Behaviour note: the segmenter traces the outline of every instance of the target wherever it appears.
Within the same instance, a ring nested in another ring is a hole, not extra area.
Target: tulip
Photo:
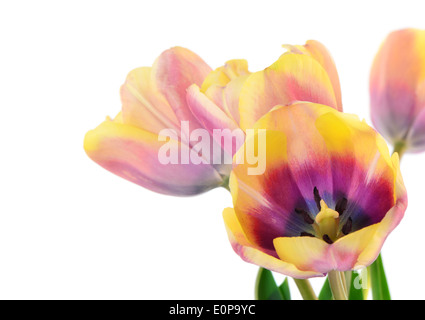
[[[342,113],[330,107],[314,103],[301,102],[288,106],[277,106],[255,124],[254,129],[266,128],[266,150],[263,155],[267,171],[262,175],[248,175],[249,163],[235,164],[230,179],[230,188],[233,200],[233,208],[226,208],[223,213],[228,236],[234,250],[243,260],[273,271],[298,279],[324,276],[332,273],[359,269],[372,264],[379,254],[386,238],[402,219],[407,206],[407,195],[400,172],[398,153],[391,156],[383,138],[374,130],[355,116]]]
[[[371,118],[376,129],[400,152],[420,152],[425,150],[425,30],[405,29],[390,33],[381,46],[373,62],[370,78],[370,90]]]
[[[241,90],[239,99],[240,125],[242,129],[252,128],[256,121],[269,111],[276,105],[289,105],[297,101],[307,101],[327,105],[342,112],[341,91],[338,74],[334,62],[327,49],[320,42],[310,40],[303,46],[299,46],[285,45],[284,47],[289,50],[285,53],[273,64],[264,70],[252,74],[244,83]]]
[[[238,128],[237,124],[220,109],[203,110],[211,105],[195,104],[194,93],[202,85],[206,90],[216,84],[212,76],[218,74],[219,70],[214,72],[200,57],[185,48],[175,47],[164,52],[159,56],[152,67],[137,68],[129,73],[121,89],[122,111],[113,119],[108,118],[95,129],[88,132],[85,137],[84,148],[89,157],[103,167],[119,176],[155,192],[171,195],[182,196],[195,195],[219,186],[226,186],[231,169],[231,163],[217,161],[216,143],[205,126],[224,122],[225,127]],[[198,143],[192,139],[193,135],[207,145],[207,150],[200,148]],[[165,143],[169,151],[178,150],[177,159],[163,150]],[[219,148],[219,157],[226,153]],[[234,100],[228,89],[227,97]],[[165,157],[165,163],[160,160],[161,156]],[[210,123],[206,123],[205,113]],[[223,67],[223,72],[229,68]]]

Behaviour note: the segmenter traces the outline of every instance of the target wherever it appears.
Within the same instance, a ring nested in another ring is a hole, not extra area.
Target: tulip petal
[[[379,227],[379,223],[374,225],[366,227],[343,237],[335,242],[332,246],[332,251],[336,261],[337,261],[337,270],[342,271],[347,271],[355,269],[360,269],[371,264],[377,257],[380,251],[374,251],[372,257],[369,252],[365,252],[366,248],[372,243],[375,248],[379,242],[379,249],[381,248],[385,239],[375,239],[375,235]],[[369,259],[365,260],[366,255]],[[363,255],[363,258],[359,257]]]
[[[278,255],[281,260],[294,265],[300,270],[317,272],[325,275],[330,270],[334,270],[335,262],[330,254],[330,245],[321,239],[310,237],[281,237],[274,239],[274,245]]]
[[[307,278],[320,276],[324,275],[319,272],[308,270],[301,270],[292,264],[283,261],[272,255],[272,252],[269,254],[260,250],[251,244],[246,237],[234,211],[232,208],[226,208],[223,212],[223,216],[230,241],[234,250],[244,261],[258,265],[269,270],[282,273],[295,278]]]
[[[400,201],[390,210],[381,222],[371,226],[369,226],[344,237],[335,242],[332,249],[336,261],[338,261],[338,270],[343,271],[361,269],[373,263],[378,256],[387,237],[403,218],[407,203]]]
[[[190,164],[162,164],[159,159],[160,149],[164,146],[167,136],[161,142],[158,135],[127,125],[113,121],[105,121],[95,129],[87,133],[84,142],[85,151],[91,159],[103,167],[119,176],[153,191],[165,194],[183,196],[198,194],[223,184],[222,178],[211,165],[202,163],[198,165]],[[168,140],[170,150],[186,153],[191,156],[195,152],[185,145],[176,140]]]
[[[224,66],[218,68],[211,72],[205,79],[200,90],[205,93],[211,86],[215,85],[223,87],[227,85],[231,81],[238,78],[238,77],[250,74],[248,70],[248,64],[246,60],[242,59],[237,59],[233,60],[230,60],[226,62]]]
[[[241,76],[234,80],[230,81],[224,89],[223,95],[224,101],[224,108],[229,115],[233,118],[235,122],[239,124],[240,122],[239,103],[240,95],[244,82],[249,78],[249,74],[244,76]]]
[[[162,53],[155,62],[152,68],[152,73],[159,91],[165,96],[177,117],[181,121],[190,121],[192,128],[199,128],[200,126],[197,122],[195,117],[191,113],[186,101],[186,91],[189,86],[193,84],[201,86],[206,76],[211,72],[211,68],[197,55],[190,50],[180,47],[174,47]]]
[[[218,68],[209,74],[202,85],[201,90],[204,93],[231,118],[238,124],[240,120],[239,111],[239,98],[243,83],[244,83],[250,74],[248,67],[247,61],[241,59],[239,60],[233,60],[227,61],[225,65]]]
[[[227,116],[234,120],[238,125],[240,121],[239,106],[239,101],[240,93],[242,89],[244,82],[248,79],[249,75],[244,75],[232,80],[226,84],[226,86],[211,85],[205,92],[205,95],[211,99],[217,106],[227,114]]]
[[[252,128],[255,122],[259,119],[276,105],[289,105],[297,101],[305,101],[323,104],[338,110],[338,105],[335,96],[332,84],[326,71],[315,59],[308,55],[290,54],[284,54],[274,64],[262,71],[254,73],[246,80],[242,88],[239,103],[240,116],[241,118],[240,125],[242,129]]]
[[[333,179],[333,192],[336,202],[340,196],[347,198],[349,202],[347,210],[351,212],[351,217],[353,221],[353,229],[356,230],[381,221],[385,215],[395,204],[394,183],[396,173],[390,158],[388,149],[384,140],[370,127],[365,123],[346,114],[330,112],[318,118],[316,122],[316,127],[325,141],[331,156]],[[348,216],[342,218],[342,224]]]
[[[193,114],[197,119],[216,141],[228,154],[233,155],[244,142],[244,135],[235,122],[230,118],[213,102],[204,94],[200,90],[198,86],[194,84],[188,88],[187,96],[187,100],[189,107]],[[233,138],[233,133],[237,135],[235,140]],[[231,144],[225,141],[230,138]],[[218,136],[214,132],[218,132]],[[226,136],[222,139],[222,135]]]
[[[342,103],[341,90],[339,78],[335,63],[332,57],[326,47],[321,43],[315,40],[308,40],[304,46],[298,46],[285,45],[282,47],[289,49],[289,53],[302,54],[307,54],[314,58],[326,71],[332,83],[337,104],[337,110],[342,111]]]
[[[158,133],[163,129],[167,128],[174,129],[179,128],[179,123],[172,109],[163,95],[158,91],[152,78],[152,68],[146,67],[142,67],[133,70],[129,73],[121,89],[122,112],[123,122],[154,133]]]
[[[396,204],[387,213],[381,222],[348,235],[335,242],[333,250],[334,255],[339,263],[338,270],[360,269],[371,264],[378,256],[385,241],[388,236],[398,225],[404,216],[405,211],[407,207],[407,194],[401,174],[398,154],[393,154],[391,160],[396,171],[395,189],[397,200]]]
[[[223,95],[225,87],[224,87],[217,85],[212,85],[204,92],[206,96],[218,106],[223,112],[227,113],[227,112],[224,106],[224,100]]]

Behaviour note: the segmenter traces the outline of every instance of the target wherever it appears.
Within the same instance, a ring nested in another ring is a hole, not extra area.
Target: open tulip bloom
[[[322,276],[331,273],[360,269],[370,265],[377,257],[386,238],[402,219],[407,205],[407,196],[399,168],[398,154],[390,155],[385,142],[373,129],[353,116],[341,113],[327,106],[310,103],[297,103],[290,106],[277,106],[255,124],[255,128],[267,128],[266,165],[268,170],[262,175],[248,175],[248,164],[235,165],[230,180],[230,187],[233,198],[234,208],[225,209],[223,214],[232,246],[242,259],[268,269],[299,279]]]
[[[132,182],[156,192],[178,196],[196,195],[222,185],[232,192],[233,208],[224,209],[223,215],[230,242],[234,250],[243,260],[260,266],[256,296],[260,299],[271,299],[270,290],[279,289],[279,300],[285,296],[285,287],[266,288],[267,294],[260,293],[264,276],[272,276],[269,270],[293,277],[304,299],[316,299],[307,278],[328,276],[329,298],[347,299],[349,294],[348,272],[368,267],[376,260],[387,237],[402,219],[407,206],[407,195],[400,172],[398,153],[390,154],[383,138],[373,129],[355,116],[343,113],[339,79],[334,62],[326,48],[318,41],[309,41],[303,46],[284,45],[287,51],[274,63],[264,70],[251,73],[245,60],[230,60],[223,66],[213,70],[198,56],[188,49],[177,47],[164,51],[151,67],[138,68],[130,72],[121,89],[122,111],[113,119],[108,118],[95,129],[86,134],[84,146],[89,157],[106,169]],[[372,106],[378,106],[373,119],[393,143],[402,142],[413,150],[420,149],[421,134],[416,127],[424,112],[419,112],[420,99],[412,104],[418,120],[409,119],[408,131],[401,132],[401,119],[396,128],[398,132],[386,130],[386,125],[396,118],[393,113],[384,110],[389,103],[387,89],[377,66],[372,74]],[[385,65],[388,53],[377,57],[379,66]],[[397,83],[402,91],[412,87]],[[253,170],[253,154],[257,168]],[[402,56],[396,53],[391,61]]]

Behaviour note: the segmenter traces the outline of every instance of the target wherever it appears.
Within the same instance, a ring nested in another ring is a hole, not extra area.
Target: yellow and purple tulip
[[[242,129],[252,128],[255,122],[259,119],[276,105],[289,105],[297,101],[307,101],[327,105],[337,110],[342,111],[341,91],[339,79],[335,64],[330,54],[323,44],[317,41],[309,40],[304,46],[296,45],[285,45],[284,47],[289,50],[281,56],[274,64],[262,71],[253,73],[244,83],[241,90],[239,101],[240,121],[240,125]]]
[[[374,60],[371,71],[370,82],[371,116],[374,125],[379,132],[399,150],[410,152],[418,152],[425,151],[425,30],[409,29],[404,29],[390,33],[381,46]]]
[[[85,150],[89,157],[104,168],[132,182],[159,193],[182,196],[198,194],[226,183],[231,170],[231,164],[215,163],[211,161],[196,163],[177,163],[161,164],[158,158],[160,150],[166,140],[188,157],[197,156],[199,152],[189,137],[195,129],[207,129],[206,126],[235,128],[239,126],[220,109],[210,108],[211,104],[197,103],[197,86],[211,87],[215,82],[211,73],[216,74],[199,56],[187,49],[179,47],[175,47],[162,53],[151,67],[138,68],[130,72],[121,89],[122,110],[115,119],[108,119],[86,134],[84,144]],[[171,140],[161,132],[165,129],[173,130],[179,136]],[[188,124],[187,131],[182,130],[182,123]],[[229,89],[227,96],[233,99]],[[208,137],[213,145],[212,137]],[[218,80],[223,81],[222,77]]]
[[[230,186],[234,208],[225,209],[223,214],[230,241],[234,250],[243,260],[298,279],[322,276],[333,270],[344,271],[362,268],[371,264],[377,257],[386,238],[402,219],[407,205],[407,195],[400,172],[398,154],[390,155],[384,140],[377,132],[355,116],[342,113],[330,107],[314,103],[300,102],[290,106],[277,106],[254,125],[256,129],[266,129],[266,172],[261,175],[248,175],[249,162],[235,165],[230,178]],[[255,135],[246,139],[246,144],[252,139],[256,140]]]

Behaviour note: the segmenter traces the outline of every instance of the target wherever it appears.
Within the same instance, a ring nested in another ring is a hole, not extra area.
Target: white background
[[[233,57],[248,59],[251,71],[263,69],[276,60],[282,52],[281,43],[302,44],[309,39],[319,40],[327,46],[335,59],[341,80],[344,109],[369,121],[368,75],[372,59],[380,43],[391,30],[407,27],[425,28],[425,6],[419,1],[106,1],[0,1],[0,144],[0,299],[252,299],[257,267],[244,262],[233,252],[227,239],[221,214],[223,208],[231,205],[230,195],[222,188],[197,197],[183,198],[166,197],[146,190],[113,175],[92,162],[83,151],[83,139],[86,131],[95,127],[108,115],[113,116],[120,110],[119,88],[130,70],[139,66],[149,66],[163,50],[176,45],[187,47],[201,56],[214,69]],[[391,235],[384,246],[383,255],[393,297],[397,299],[425,299],[423,270],[425,260],[424,209],[425,154],[406,156],[402,162],[402,169],[409,195],[409,207],[401,224]],[[319,290],[324,279],[314,279],[313,286]],[[291,283],[294,298],[299,298],[295,286]]]

